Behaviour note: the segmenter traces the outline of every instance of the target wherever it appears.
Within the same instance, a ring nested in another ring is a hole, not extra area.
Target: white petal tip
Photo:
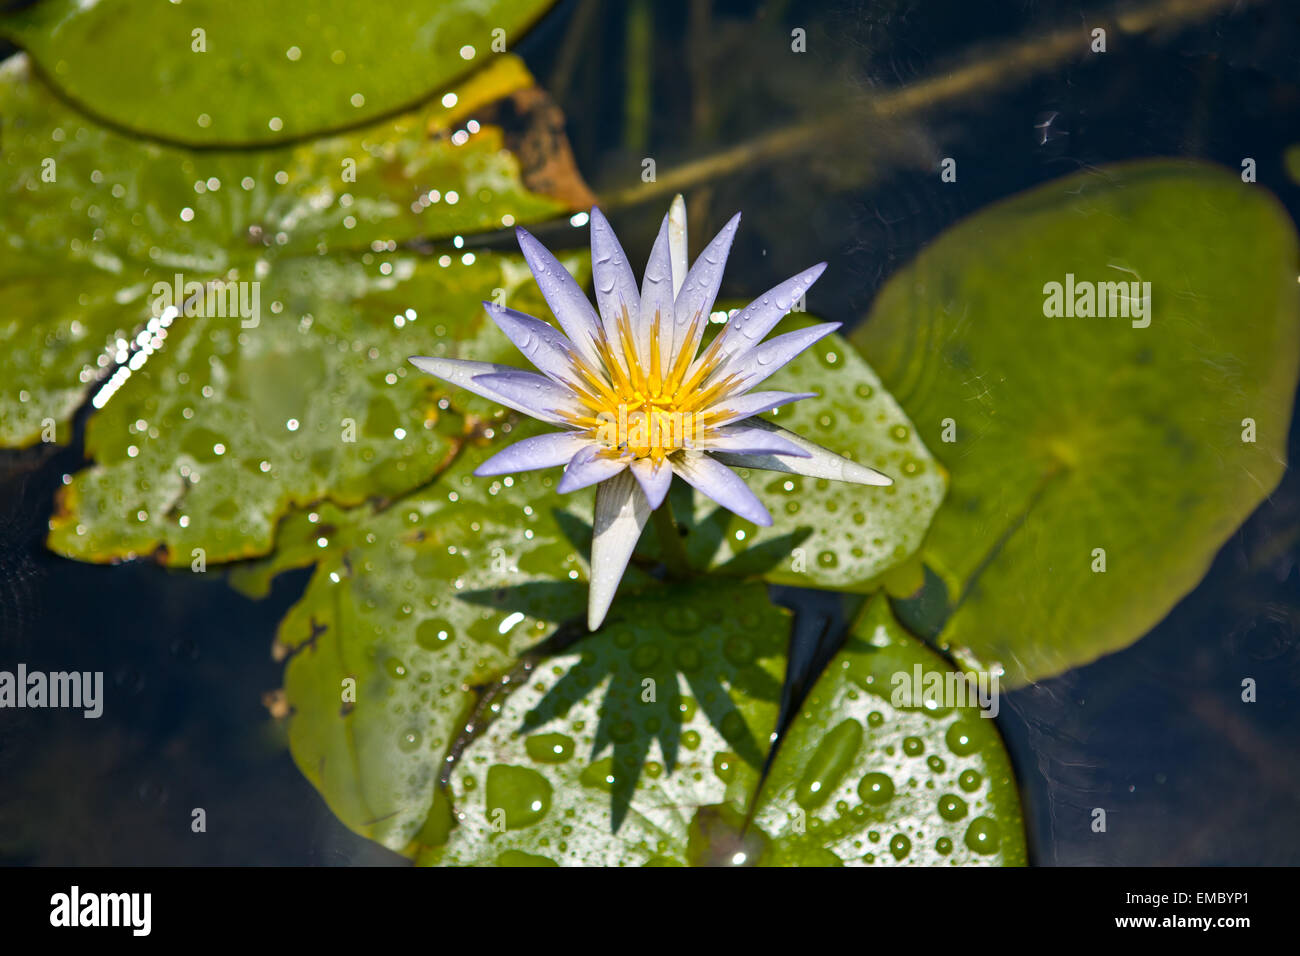
[[[845,462],[842,480],[853,483],[877,486],[889,486],[894,483],[892,478],[874,469],[851,462]]]
[[[589,631],[596,631],[604,622],[617,590],[618,581],[613,582],[613,589],[605,593],[606,582],[601,582],[594,575],[590,584],[587,617],[587,626]]]

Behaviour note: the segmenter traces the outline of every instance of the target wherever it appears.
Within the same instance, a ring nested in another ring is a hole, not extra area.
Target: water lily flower
[[[431,357],[409,358],[417,368],[561,430],[517,441],[480,465],[474,474],[485,477],[565,465],[557,490],[562,493],[597,485],[587,626],[593,630],[601,625],[648,518],[663,505],[674,474],[725,508],[760,526],[773,524],[768,511],[731,466],[791,473],[868,485],[891,485],[887,476],[835,454],[757,415],[816,394],[754,389],[814,343],[840,327],[826,322],[765,339],[826,268],[822,262],[775,286],[732,317],[706,347],[701,347],[740,215],[733,216],[688,269],[685,206],[679,195],[664,218],[639,287],[618,239],[598,207],[589,213],[596,309],[570,274],[526,229],[515,230],[521,250],[559,326],[493,303],[483,303],[492,320],[541,374],[487,362]]]

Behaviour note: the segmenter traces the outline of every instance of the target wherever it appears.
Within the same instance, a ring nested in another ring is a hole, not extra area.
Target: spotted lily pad
[[[699,581],[616,601],[603,629],[563,654],[543,660],[506,702],[485,733],[467,748],[451,774],[451,802],[458,820],[447,845],[425,848],[419,862],[458,864],[510,864],[537,857],[564,864],[684,863],[689,832],[698,808],[724,804],[733,784],[760,771],[776,721],[789,627],[789,613],[772,605],[759,583]]]
[[[449,267],[408,255],[387,255],[369,265],[320,259],[284,261],[262,284],[262,291],[284,307],[251,330],[227,318],[195,316],[172,324],[166,342],[89,421],[85,448],[96,464],[74,475],[61,494],[48,542],[55,551],[84,560],[115,560],[153,552],[166,563],[192,565],[199,548],[206,563],[264,554],[271,548],[276,520],[291,507],[327,499],[341,505],[356,505],[369,498],[392,498],[427,481],[449,461],[474,421],[463,418],[459,395],[416,373],[404,359],[434,339],[443,347],[491,349],[497,338],[479,303],[494,288],[507,287],[520,304],[540,300],[533,285],[515,287],[527,273],[514,258],[482,254],[472,263]]]
[[[22,445],[38,438],[65,437],[72,412],[95,396],[85,445],[94,465],[72,477],[52,523],[50,546],[69,556],[104,562],[152,552],[171,564],[196,566],[264,553],[271,547],[275,520],[293,506],[327,499],[345,505],[395,496],[428,480],[449,458],[472,423],[460,413],[490,414],[487,402],[465,401],[413,371],[404,360],[411,352],[456,353],[498,360],[513,351],[482,313],[480,301],[491,297],[531,311],[545,307],[521,257],[447,247],[414,250],[398,242],[547,216],[568,205],[525,188],[517,160],[502,149],[502,130],[484,125],[459,144],[447,135],[473,109],[532,82],[517,60],[506,56],[469,81],[456,108],[439,105],[306,146],[247,152],[197,152],[139,142],[89,123],[48,92],[19,56],[0,70],[0,110],[6,117],[5,202],[0,212],[7,249],[0,266],[0,298],[10,305],[0,323],[0,369],[7,378],[1,441]],[[341,179],[341,159],[356,157],[356,183]],[[166,313],[203,289],[193,314]],[[581,275],[581,258],[565,260]]]
[[[464,750],[450,776],[447,843],[423,850],[420,862],[483,865],[816,865],[906,863],[1021,864],[1025,859],[1023,828],[1009,765],[993,723],[971,707],[893,706],[893,674],[948,675],[952,669],[894,622],[883,598],[872,601],[846,646],[818,682],[782,742],[747,829],[743,824],[752,804],[775,719],[789,619],[752,583],[703,583],[614,605],[620,614],[606,629],[538,665],[502,706],[487,730]]]
[[[1300,355],[1295,228],[1282,207],[1262,188],[1205,165],[1156,161],[1107,168],[1053,182],[978,214],[945,233],[883,289],[866,324],[853,337],[951,474],[952,488],[929,533],[922,557],[933,572],[941,642],[972,663],[998,669],[1013,683],[1048,676],[1129,644],[1158,622],[1203,576],[1220,545],[1277,484],[1283,471]],[[1083,284],[1136,281],[1150,284],[1104,291],[1108,317],[1098,317]],[[1074,283],[1071,311],[1053,315],[1048,297]],[[1146,316],[1121,313],[1149,296]]]
[[[0,15],[0,33],[30,52],[64,97],[109,123],[164,140],[197,145],[252,145],[301,139],[399,111],[465,76],[512,45],[554,0],[424,0],[388,7],[357,0],[328,0],[306,9],[285,0],[187,0],[183,3],[156,3],[149,0],[43,0]]]
[[[254,305],[251,283],[263,283],[284,260],[350,253],[359,263],[382,267],[379,258],[414,239],[431,240],[553,216],[586,198],[569,185],[563,198],[530,191],[517,158],[503,148],[505,132],[485,119],[495,100],[531,89],[531,78],[514,57],[500,57],[466,83],[452,108],[438,103],[347,133],[300,146],[252,151],[194,151],[140,142],[77,114],[34,77],[27,58],[17,55],[0,67],[0,115],[4,115],[4,154],[0,164],[0,229],[5,252],[0,258],[0,368],[12,387],[4,392],[0,444],[21,445],[41,439],[48,420],[66,441],[66,423],[121,350],[167,302],[155,285],[226,280],[245,293],[246,312]],[[286,321],[269,290],[257,297],[262,319]],[[444,268],[467,255],[449,245],[432,249],[431,259]],[[472,136],[466,127],[474,115],[485,116]],[[504,287],[520,285],[517,268]],[[486,298],[500,283],[481,290]]]
[[[286,551],[244,580],[251,588],[268,573],[304,563],[314,541],[316,569],[301,600],[287,614],[277,635],[278,656],[289,657],[284,686],[293,713],[288,733],[295,761],[347,826],[394,849],[414,852],[426,826],[438,828],[433,782],[475,699],[472,687],[499,679],[517,664],[522,653],[552,635],[559,624],[584,614],[592,496],[555,494],[556,475],[538,472],[493,479],[474,478],[471,471],[493,451],[486,435],[470,442],[455,463],[434,482],[376,512],[361,508],[349,514],[324,509],[289,518],[284,529]],[[631,592],[649,580],[633,567],[628,584]],[[341,698],[344,680],[356,680],[355,701]]]
[[[875,597],[868,604],[847,643],[816,683],[784,738],[758,799],[753,825],[772,842],[763,861],[775,865],[905,864],[928,865],[1025,865],[1025,837],[1015,779],[989,706],[996,698],[998,684],[958,684],[958,672],[894,621],[885,597]]]
[[[738,469],[774,518],[772,526],[763,529],[695,494],[686,544],[692,558],[700,567],[710,563],[723,573],[758,574],[777,584],[866,592],[878,586],[880,577],[916,552],[945,493],[946,475],[925,447],[905,412],[882,386],[876,374],[843,338],[830,334],[764,383],[764,388],[819,394],[762,416],[829,449],[889,475],[895,483],[883,488],[754,469]],[[784,333],[813,323],[809,319],[792,315],[778,329]]]
[[[227,578],[232,587],[250,598],[259,599],[269,595],[274,577],[287,571],[314,566],[322,557],[323,551],[339,540],[352,540],[355,525],[368,522],[373,519],[375,512],[372,507],[342,508],[330,502],[322,502],[309,507],[292,510],[281,520],[275,532],[275,549],[268,555],[259,559],[238,562],[229,568]]]

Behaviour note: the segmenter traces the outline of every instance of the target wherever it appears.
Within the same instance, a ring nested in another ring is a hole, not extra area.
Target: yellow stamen
[[[604,446],[601,453],[613,456],[628,454],[658,463],[674,453],[708,437],[709,423],[721,417],[720,410],[705,411],[740,381],[733,375],[712,383],[708,380],[724,356],[716,341],[697,360],[697,354],[707,323],[707,312],[694,315],[671,362],[665,363],[663,317],[657,313],[650,322],[648,356],[642,355],[630,312],[625,307],[609,332],[599,327],[592,343],[602,368],[574,356],[576,379],[571,385],[576,397],[591,414],[567,414],[565,419]]]

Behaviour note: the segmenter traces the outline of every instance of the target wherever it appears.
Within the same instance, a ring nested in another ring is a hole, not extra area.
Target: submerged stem
[[[670,501],[665,497],[662,505],[653,512],[653,517],[660,550],[660,558],[671,578],[685,578],[691,575],[691,567],[682,542],[680,531],[673,514]]]

